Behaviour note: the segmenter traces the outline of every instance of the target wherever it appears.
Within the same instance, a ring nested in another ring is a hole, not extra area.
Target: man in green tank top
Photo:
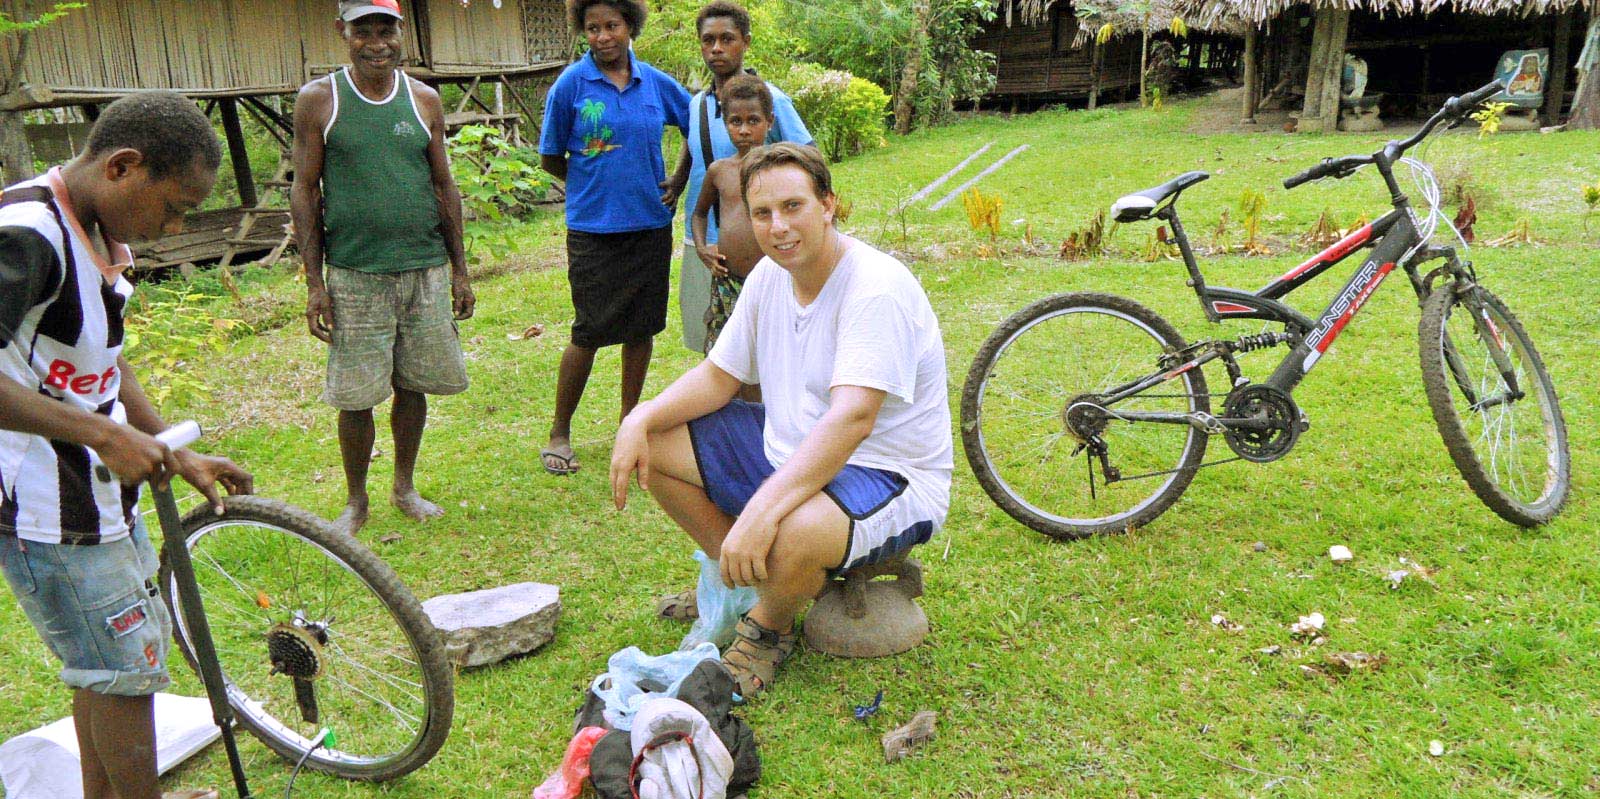
[[[403,20],[397,0],[340,0],[336,29],[350,51],[350,66],[310,82],[300,89],[294,113],[294,182],[291,194],[293,223],[305,267],[308,291],[307,320],[311,334],[330,345],[324,400],[339,410],[339,442],[347,484],[347,505],[335,523],[354,534],[368,518],[367,474],[375,433],[373,408],[393,393],[391,421],[395,458],[391,503],[418,522],[442,515],[441,507],[419,496],[412,479],[426,419],[427,394],[447,395],[465,391],[468,382],[455,321],[470,318],[475,306],[463,247],[461,200],[446,158],[444,110],[435,90],[407,77],[400,68]]]

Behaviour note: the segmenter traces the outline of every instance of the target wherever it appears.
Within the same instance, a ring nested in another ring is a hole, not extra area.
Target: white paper
[[[68,717],[18,736],[0,745],[0,780],[9,799],[83,799],[79,747],[72,718]],[[209,700],[158,693],[155,697],[154,709],[157,743],[157,762],[159,773],[165,773],[220,737],[220,731],[213,723]]]

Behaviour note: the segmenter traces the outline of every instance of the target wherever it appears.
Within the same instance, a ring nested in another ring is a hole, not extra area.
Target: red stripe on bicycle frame
[[[1372,224],[1367,224],[1355,231],[1345,238],[1335,243],[1317,255],[1286,273],[1278,279],[1278,283],[1289,281],[1319,265],[1333,262],[1345,257],[1350,253],[1370,240],[1372,233]]]
[[[1325,352],[1332,343],[1381,282],[1397,265],[1393,262],[1389,262],[1382,265],[1351,303],[1349,308],[1345,312],[1318,343],[1315,348],[1317,352]]]
[[[1248,313],[1257,310],[1249,306],[1227,302],[1215,301],[1212,306],[1214,311],[1220,314],[1233,313]]]

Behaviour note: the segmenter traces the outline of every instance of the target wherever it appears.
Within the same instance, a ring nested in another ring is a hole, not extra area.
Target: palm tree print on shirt
[[[612,128],[602,123],[606,108],[605,103],[592,99],[586,99],[579,113],[580,118],[588,127],[584,138],[585,146],[581,152],[583,156],[591,158],[621,147],[611,143],[613,132]]]

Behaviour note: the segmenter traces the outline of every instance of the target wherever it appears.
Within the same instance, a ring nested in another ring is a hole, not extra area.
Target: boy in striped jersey
[[[121,355],[124,307],[133,288],[122,273],[133,261],[127,243],[180,233],[185,214],[210,194],[221,155],[215,132],[194,103],[175,93],[133,94],[106,107],[92,131],[84,155],[44,176],[9,187],[0,196],[0,568],[24,612],[62,666],[61,679],[74,689],[73,712],[81,753],[84,794],[88,799],[159,799],[151,696],[169,683],[165,665],[171,623],[153,580],[158,563],[137,512],[138,487],[145,479],[163,483],[176,473],[199,489],[220,513],[219,482],[231,493],[249,493],[251,476],[226,458],[169,450],[152,436],[167,427]]]

